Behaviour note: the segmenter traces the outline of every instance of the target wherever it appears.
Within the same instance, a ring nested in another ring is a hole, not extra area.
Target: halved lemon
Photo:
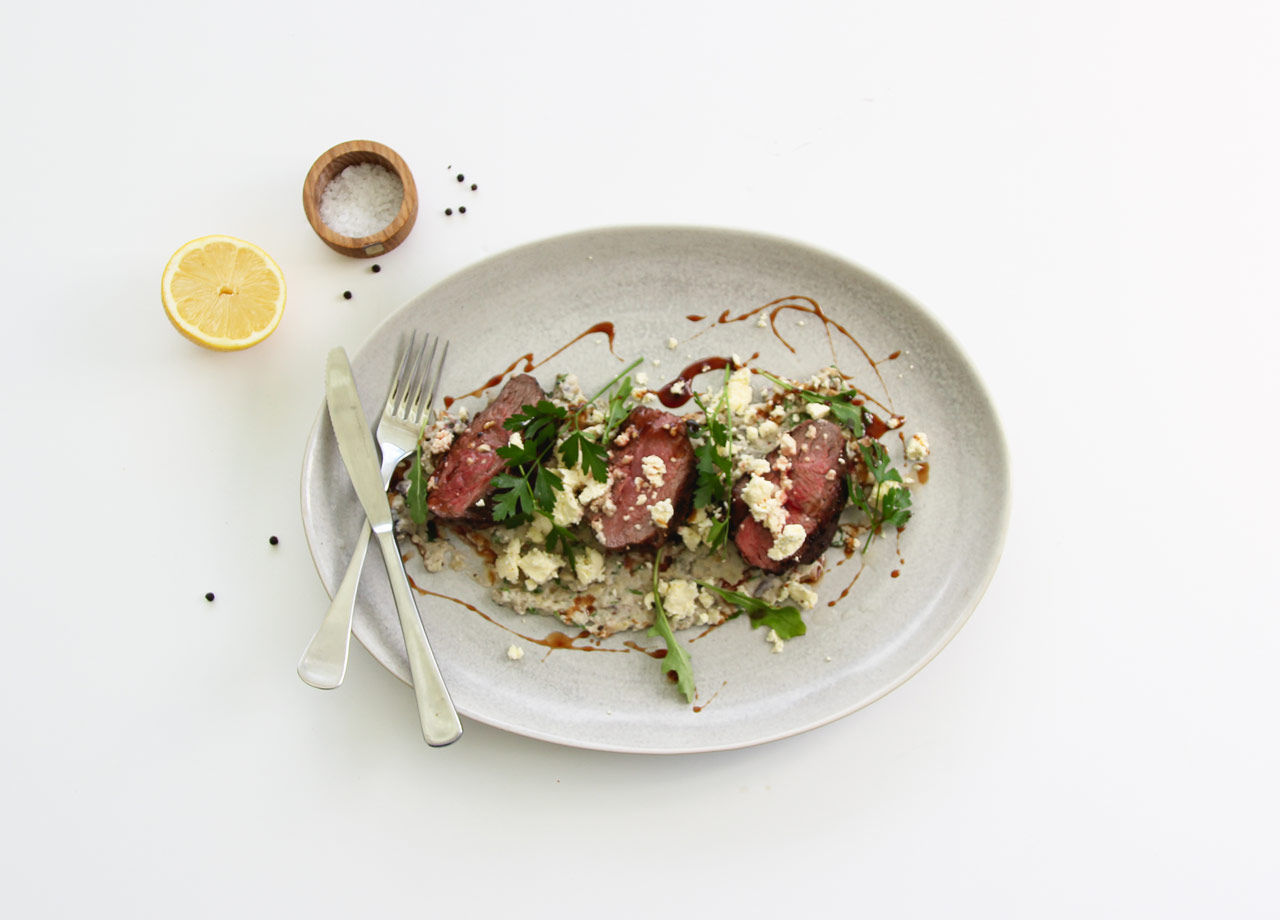
[[[212,235],[192,240],[177,250],[169,260],[162,277],[162,299],[169,319],[181,334],[197,344],[216,350],[227,351],[247,348],[267,338],[278,326],[285,306],[286,288],[283,274],[277,263],[257,245],[230,236]]]

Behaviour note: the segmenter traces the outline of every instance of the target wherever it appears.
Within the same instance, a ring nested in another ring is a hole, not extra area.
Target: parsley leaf
[[[720,595],[723,600],[738,607],[740,611],[747,613],[753,628],[765,626],[773,629],[780,639],[786,640],[806,634],[807,629],[799,609],[792,605],[773,607],[758,599],[735,591],[721,588],[702,581],[696,581],[697,584]]]
[[[695,392],[694,400],[703,413],[706,422],[701,426],[702,441],[693,448],[696,461],[696,474],[693,504],[696,509],[704,509],[713,522],[705,538],[708,545],[714,550],[723,546],[727,538],[730,500],[732,496],[733,469],[732,446],[732,417],[728,402],[728,386],[732,368],[725,366],[725,385],[714,409],[709,410]]]
[[[629,413],[628,402],[632,394],[631,378],[627,374],[645,360],[641,358],[633,362],[584,404],[583,411],[603,395],[611,391],[601,432],[593,438],[580,430],[573,431],[563,440],[559,448],[559,454],[568,469],[580,465],[582,469],[598,482],[606,482],[608,477],[608,458],[606,445]],[[576,413],[573,417],[575,425],[580,423]]]
[[[863,548],[863,553],[886,525],[900,529],[910,520],[911,493],[903,483],[898,471],[892,467],[887,450],[878,442],[873,441],[870,445],[860,444],[859,451],[875,483],[870,493],[859,483],[848,477],[850,501],[866,515],[869,521],[870,534]],[[881,488],[884,483],[897,483],[895,487]]]
[[[427,513],[427,478],[422,465],[421,446],[419,442],[415,447],[414,455],[406,475],[409,487],[405,495],[406,506],[412,521],[419,525],[426,523]]]
[[[545,466],[544,462],[555,446],[560,423],[565,419],[565,410],[544,399],[533,405],[525,404],[520,411],[504,421],[504,428],[520,436],[494,452],[508,462],[506,470],[493,478],[494,489],[493,519],[511,528],[530,521],[537,512],[550,513],[555,506],[555,492],[564,489],[561,478]]]
[[[692,702],[696,692],[691,661],[686,651],[678,643],[667,619],[661,601],[661,596],[658,589],[660,564],[663,548],[659,548],[655,556],[653,571],[654,624],[647,633],[652,637],[661,637],[665,642],[668,654],[660,661],[663,675],[675,673],[678,690],[684,695],[687,702]]]

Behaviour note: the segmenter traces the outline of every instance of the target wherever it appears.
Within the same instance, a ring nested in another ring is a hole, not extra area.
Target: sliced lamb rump
[[[637,407],[630,413],[609,449],[609,494],[588,509],[587,519],[605,549],[617,550],[660,545],[685,521],[691,509],[695,481],[696,463],[684,420],[670,413],[647,407]],[[656,520],[651,508],[665,501],[671,501],[672,515],[662,524],[665,515],[659,514]]]
[[[492,518],[487,504],[477,505],[493,491],[492,480],[507,464],[495,451],[507,444],[511,434],[502,424],[524,406],[538,403],[545,395],[535,378],[526,374],[511,378],[492,402],[475,416],[468,428],[458,435],[436,470],[428,500],[428,509],[434,516],[443,520],[477,524],[488,523]]]
[[[819,558],[830,544],[847,498],[846,474],[850,469],[844,436],[840,428],[827,420],[807,420],[790,431],[781,445],[768,456],[769,472],[759,478],[769,485],[751,482],[758,477],[743,476],[735,483],[731,514],[731,530],[740,554],[747,563],[768,572],[780,573],[798,564],[810,563]],[[788,525],[798,525],[804,532],[803,543],[778,560],[769,556],[776,544],[775,528],[780,534]],[[753,514],[751,503],[753,499],[757,512]]]

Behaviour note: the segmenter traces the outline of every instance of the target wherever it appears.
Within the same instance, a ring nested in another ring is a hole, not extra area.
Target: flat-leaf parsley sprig
[[[608,476],[607,461],[607,445],[629,412],[628,403],[632,394],[632,383],[629,373],[643,362],[645,358],[639,358],[631,364],[591,397],[572,418],[573,429],[560,444],[559,455],[570,470],[581,463],[581,468],[598,482],[605,482]],[[602,429],[597,435],[589,435],[578,426],[579,415],[606,393],[610,393]]]
[[[731,367],[726,365],[723,391],[714,408],[709,410],[696,393],[692,396],[706,419],[699,432],[705,436],[694,448],[696,463],[696,477],[693,504],[696,509],[703,509],[712,522],[704,541],[713,549],[718,549],[726,543],[729,520],[729,507],[732,495],[733,471],[732,436],[733,428],[728,396]]]
[[[868,444],[858,444],[859,451],[874,481],[874,485],[869,492],[850,475],[848,479],[850,501],[866,515],[869,521],[869,536],[863,548],[864,553],[876,536],[887,526],[898,528],[904,527],[911,516],[911,495],[897,470],[892,467],[888,452],[877,440]]]
[[[521,411],[504,420],[504,428],[514,433],[509,443],[494,452],[508,463],[505,470],[494,477],[493,516],[495,521],[513,527],[529,522],[538,511],[549,514],[555,506],[555,492],[563,489],[563,480],[544,463],[556,445],[559,428],[565,417],[566,410],[543,398],[535,405],[524,404]]]

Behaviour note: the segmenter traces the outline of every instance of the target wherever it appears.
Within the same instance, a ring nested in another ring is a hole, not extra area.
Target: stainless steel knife
[[[378,540],[390,582],[405,642],[424,737],[431,746],[442,746],[456,741],[462,732],[462,727],[429,645],[409,584],[394,536],[392,515],[384,488],[375,445],[357,394],[356,386],[345,351],[339,347],[329,353],[326,369],[326,402],[341,456],[373,532]]]

